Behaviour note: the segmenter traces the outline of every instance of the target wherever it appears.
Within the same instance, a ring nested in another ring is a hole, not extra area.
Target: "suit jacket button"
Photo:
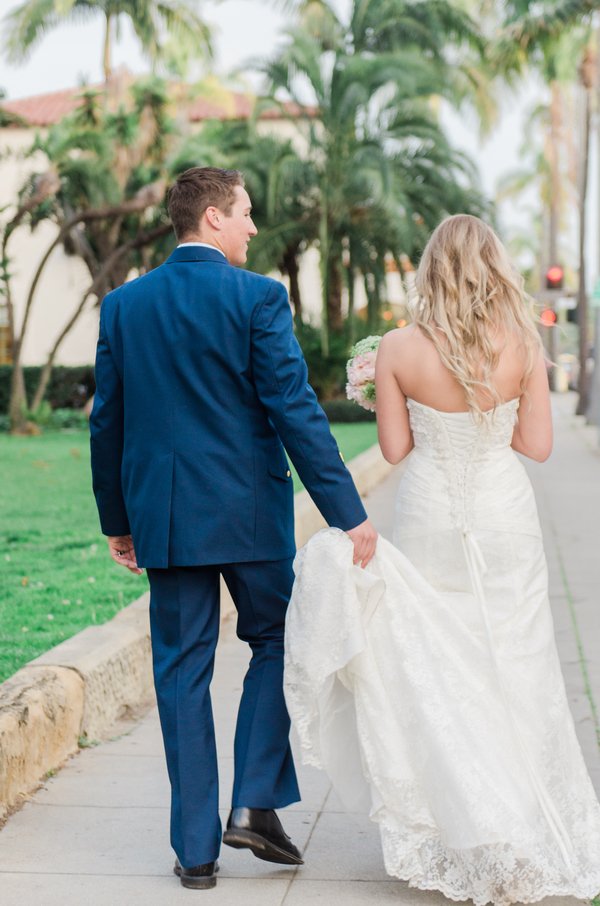
[[[341,451],[337,451],[339,452],[340,459],[341,457],[342,462],[346,462],[345,461],[344,457]]]
[[[287,470],[286,475],[288,478],[291,477],[291,471],[289,470]]]

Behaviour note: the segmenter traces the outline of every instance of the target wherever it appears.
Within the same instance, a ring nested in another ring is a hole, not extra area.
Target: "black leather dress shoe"
[[[236,808],[231,811],[223,838],[224,843],[238,849],[247,848],[251,850],[256,857],[264,860],[281,864],[298,865],[304,864],[300,853],[285,832],[274,810],[247,808]]]
[[[193,889],[209,889],[216,886],[216,874],[219,869],[218,862],[211,862],[188,868],[183,868],[177,858],[174,867],[174,872],[180,879],[182,886]]]

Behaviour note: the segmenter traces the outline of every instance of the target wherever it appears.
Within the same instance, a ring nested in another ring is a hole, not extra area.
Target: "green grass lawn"
[[[0,464],[2,480],[0,484],[0,681],[7,678],[26,662],[91,624],[104,622],[145,591],[147,586],[145,577],[134,577],[111,561],[99,525],[91,488],[88,433],[73,431],[21,438],[0,435]],[[333,430],[347,462],[376,441],[376,426],[371,423],[333,425]],[[296,490],[302,486],[294,475]]]
[[[347,463],[356,456],[377,442],[377,436],[376,423],[332,424],[331,429],[336,439],[339,447]],[[296,492],[302,490],[303,486],[295,470],[291,465],[294,482],[294,488]]]

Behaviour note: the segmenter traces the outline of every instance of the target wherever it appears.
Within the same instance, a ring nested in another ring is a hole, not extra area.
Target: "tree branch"
[[[148,190],[152,187],[146,186],[136,197],[118,205],[111,205],[79,212],[71,216],[64,222],[55,238],[42,258],[32,281],[26,303],[19,338],[15,340],[15,349],[14,360],[18,361],[30,315],[35,292],[42,273],[52,253],[58,245],[62,243],[72,228],[79,223],[85,223],[122,216],[129,213],[139,213],[158,202],[162,196],[162,191],[159,196],[159,183],[155,183],[153,192]]]

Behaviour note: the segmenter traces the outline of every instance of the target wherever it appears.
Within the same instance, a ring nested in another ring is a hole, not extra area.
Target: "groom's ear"
[[[205,216],[209,224],[212,228],[217,230],[221,229],[221,223],[223,215],[219,208],[212,206],[208,206],[205,210]]]

